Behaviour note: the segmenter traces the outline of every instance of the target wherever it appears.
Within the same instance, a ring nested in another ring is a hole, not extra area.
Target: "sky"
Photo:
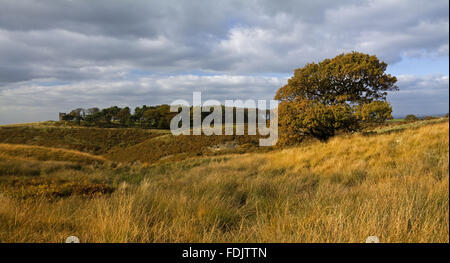
[[[430,115],[447,113],[449,106],[449,4],[447,0],[422,1],[414,0],[324,1],[212,0],[185,1],[93,0],[0,0],[0,124],[54,120],[58,118],[58,112],[67,112],[76,108],[123,106],[135,107],[144,105],[169,104],[174,100],[183,99],[192,102],[192,91],[202,91],[202,98],[223,101],[227,99],[273,99],[276,91],[287,82],[296,68],[347,52],[356,51],[374,55],[389,64],[387,72],[398,77],[399,91],[390,93],[387,98],[392,103],[394,116],[403,116],[407,114]]]

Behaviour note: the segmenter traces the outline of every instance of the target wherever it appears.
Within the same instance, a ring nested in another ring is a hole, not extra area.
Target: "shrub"
[[[414,115],[410,114],[405,117],[405,121],[412,122],[412,121],[416,121],[419,119]]]

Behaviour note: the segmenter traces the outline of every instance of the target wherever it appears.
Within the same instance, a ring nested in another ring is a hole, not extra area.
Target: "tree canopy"
[[[398,90],[396,77],[386,73],[387,64],[375,56],[357,52],[341,54],[331,59],[326,59],[318,63],[310,63],[294,71],[294,76],[288,80],[288,83],[277,91],[275,98],[280,101],[279,110],[281,143],[291,143],[300,141],[307,136],[312,136],[324,140],[334,135],[337,130],[357,130],[361,128],[361,124],[366,123],[382,122],[391,117],[392,108],[386,100],[387,92]]]
[[[342,54],[331,59],[327,59],[318,63],[310,63],[305,66],[294,71],[294,76],[288,80],[288,84],[279,89],[276,94],[275,99],[282,101],[292,101],[298,97],[307,99],[330,105],[344,103],[367,103],[376,100],[386,100],[387,91],[394,91],[399,89],[395,84],[397,80],[396,77],[385,73],[387,66],[386,62],[380,62],[376,56],[355,52]]]

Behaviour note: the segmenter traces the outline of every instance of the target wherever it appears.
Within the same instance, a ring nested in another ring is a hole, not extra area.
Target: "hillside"
[[[114,162],[129,163],[138,161],[142,163],[154,163],[160,161],[176,161],[194,157],[232,153],[239,153],[271,150],[271,148],[258,148],[259,136],[174,136],[170,134],[170,130],[140,129],[128,128],[97,128],[76,126],[58,125],[54,123],[38,123],[8,125],[0,126],[0,143],[9,144],[31,145],[75,150],[97,155],[101,155]]]
[[[138,161],[142,163],[154,163],[158,161],[177,161],[189,158],[193,158],[203,156],[216,155],[220,155],[232,153],[241,153],[259,151],[267,151],[272,149],[272,147],[258,147],[258,136],[181,136],[166,135],[148,139],[141,143],[129,147],[117,148],[112,150],[103,156],[109,160],[119,162],[133,162]]]
[[[102,157],[93,155],[73,150],[69,150],[63,149],[46,147],[38,146],[22,145],[14,144],[0,144],[0,158],[3,159],[9,160],[9,159],[26,161],[28,160],[51,161],[64,161],[85,164],[102,163],[106,160]]]
[[[180,161],[144,165],[121,163],[114,163],[74,165],[73,160],[63,164],[58,161],[50,163],[34,158],[33,173],[0,174],[0,242],[61,242],[69,235],[76,235],[84,242],[363,242],[368,235],[376,235],[384,242],[449,242],[449,123],[441,121],[437,123],[426,123],[382,130],[378,133],[356,134],[336,137],[324,143],[318,142],[307,145],[258,153],[254,152],[216,156],[201,156]],[[148,140],[130,147],[153,146]],[[10,165],[9,171],[19,164],[5,161]],[[19,152],[7,153],[18,158]]]
[[[52,125],[27,124],[29,125],[10,125],[0,126],[0,143],[17,144],[23,144],[50,147],[70,149],[96,154],[103,154],[115,147],[127,147],[144,141],[148,139],[166,134],[170,131],[135,129],[97,128],[56,126]]]

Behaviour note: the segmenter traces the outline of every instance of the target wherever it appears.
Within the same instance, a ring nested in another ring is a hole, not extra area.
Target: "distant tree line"
[[[405,116],[404,121],[408,122],[412,122],[420,120],[430,120],[435,119],[440,117],[432,116],[428,116],[420,117],[420,118],[415,115],[411,114],[409,114]],[[449,114],[447,112],[446,114],[441,117],[448,118],[449,116]]]
[[[133,127],[159,129],[170,129],[170,123],[172,119],[178,112],[170,112],[170,106],[166,104],[161,105],[151,106],[144,105],[141,107],[136,107],[133,113],[131,111],[129,107],[121,108],[117,106],[101,109],[95,107],[87,109],[79,108],[72,110],[70,113],[62,115],[61,120],[71,122],[78,125],[101,127]],[[225,123],[225,106],[222,105],[222,123]],[[248,123],[248,110],[244,110],[244,123]],[[211,113],[209,112],[202,112],[201,117],[202,120]],[[234,106],[233,111],[233,119],[236,120],[236,109]],[[190,107],[191,115],[191,128],[192,126],[193,106]],[[265,117],[268,117],[268,110]]]
[[[149,128],[166,129],[170,128],[170,121],[172,117],[176,115],[176,113],[170,111],[169,105],[145,106],[140,107],[136,107],[134,113],[132,113],[129,107],[123,107],[113,106],[108,108],[100,109],[96,107],[87,109],[80,108],[73,110],[68,114],[62,116],[62,121],[69,121],[79,125],[103,127],[134,127]]]

